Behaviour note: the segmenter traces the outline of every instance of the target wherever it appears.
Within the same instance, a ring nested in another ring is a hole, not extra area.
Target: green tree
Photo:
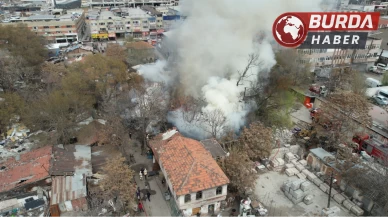
[[[44,38],[37,35],[33,32],[28,29],[26,25],[21,24],[17,25],[0,25],[0,48],[8,50],[13,56],[18,57],[22,57],[26,61],[28,66],[37,67],[44,62],[47,57],[48,53],[44,46],[45,42]]]
[[[122,85],[130,80],[125,63],[118,59],[97,54],[85,57],[85,61],[75,64],[70,71],[74,72],[70,75],[73,79],[77,77],[76,82],[82,83],[82,88],[87,88],[86,94],[92,94],[96,100],[97,105],[101,106],[103,102],[109,102],[116,95],[120,85]],[[69,88],[73,82],[66,79],[65,84]]]
[[[5,93],[0,95],[1,100],[0,103],[0,132],[3,132],[9,127],[12,122],[11,121],[15,116],[19,116],[23,114],[23,111],[25,107],[25,103],[23,98],[21,97],[16,93]]]
[[[30,104],[23,115],[23,120],[30,129],[35,130],[40,130],[55,131],[57,135],[57,141],[60,143],[65,144],[69,143],[69,139],[75,136],[76,128],[77,123],[90,115],[88,113],[91,107],[90,102],[87,96],[76,94],[67,91],[55,90],[49,93],[41,95],[36,101]]]

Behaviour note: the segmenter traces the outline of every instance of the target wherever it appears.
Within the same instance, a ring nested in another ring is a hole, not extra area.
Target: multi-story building
[[[174,5],[178,5],[179,4],[179,0],[89,0],[88,5],[92,7],[99,6],[116,6],[135,7],[147,5],[158,6],[164,4]]]
[[[5,25],[26,24],[29,29],[34,32],[38,35],[45,37],[49,43],[66,43],[78,41],[82,40],[86,33],[85,16],[83,10],[74,10],[72,11],[65,11],[60,15],[46,15],[48,14],[33,15],[26,17],[20,17],[13,19],[6,23],[0,23],[0,25]]]
[[[153,171],[160,170],[163,174],[168,187],[168,192],[172,195],[171,200],[172,216],[177,216],[176,210],[180,210],[184,216],[193,216],[199,213],[206,216],[210,216],[220,212],[221,202],[226,199],[227,191],[227,187],[229,180],[217,163],[213,158],[212,154],[207,150],[203,144],[198,141],[184,137],[174,129],[157,136],[150,142],[150,146],[154,154],[154,162]]]
[[[363,63],[369,63],[376,62],[381,52],[380,48],[382,41],[382,39],[372,37],[368,37],[365,49],[352,50],[350,49],[302,49],[297,51],[301,54],[304,54],[302,60],[301,58],[301,63],[310,63],[314,69],[316,67],[320,67],[340,65],[346,64]]]
[[[110,11],[104,10],[95,11],[92,13],[89,12],[89,20],[91,31],[91,37],[94,39],[104,39],[108,38],[113,39],[117,37],[132,37],[136,39],[147,40],[151,40],[150,33],[157,35],[158,31],[163,30],[162,20],[161,17],[153,16],[139,8],[120,8],[118,9],[114,9]],[[153,39],[156,40],[156,37]]]

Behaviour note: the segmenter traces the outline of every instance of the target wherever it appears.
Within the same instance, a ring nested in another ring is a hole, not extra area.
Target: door
[[[210,215],[214,214],[214,206],[215,208],[214,204],[212,204],[208,206],[208,214]]]
[[[195,215],[200,212],[201,208],[202,207],[196,207],[198,208],[193,208],[192,211],[192,215]]]

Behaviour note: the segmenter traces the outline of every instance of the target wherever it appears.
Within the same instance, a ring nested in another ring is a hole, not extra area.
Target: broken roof
[[[59,145],[53,147],[53,152],[54,156],[52,164],[51,174],[56,175],[52,180],[52,189],[51,204],[56,204],[81,198],[86,196],[87,192],[86,185],[86,178],[92,175],[91,156],[91,147],[86,145],[67,145],[64,147]]]
[[[157,141],[151,141],[150,145],[157,153],[160,166],[165,170],[166,174],[172,185],[173,191],[178,195],[183,195],[200,191],[224,185],[229,183],[229,180],[217,163],[210,154],[199,141],[184,137],[178,133],[165,140],[160,140],[163,136],[159,135]]]
[[[51,156],[52,152],[52,146],[48,146],[38,149],[34,150],[16,157],[14,158],[10,158],[1,164],[4,169],[0,170],[0,192],[3,192],[28,184],[45,179],[49,177],[50,163]]]
[[[214,158],[222,157],[226,156],[226,153],[219,143],[214,139],[205,139],[207,140],[202,140],[200,141],[201,143],[205,148],[205,149],[209,151],[213,157]]]

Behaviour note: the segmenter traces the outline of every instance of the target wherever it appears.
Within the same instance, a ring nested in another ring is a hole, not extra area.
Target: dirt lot
[[[270,171],[260,175],[260,176],[256,184],[256,195],[261,202],[265,205],[269,212],[269,216],[303,216],[320,215],[322,209],[327,206],[328,199],[328,195],[321,191],[317,186],[313,185],[310,192],[314,197],[314,201],[311,205],[307,205],[303,202],[295,205],[285,196],[284,192],[281,191],[281,187],[284,182],[288,180],[296,180],[299,178],[295,176],[289,177],[285,174],[280,173],[278,172]],[[336,214],[338,216],[353,216],[353,214],[349,212],[340,205],[333,200],[331,200],[331,207],[336,206],[340,208],[341,212]]]

